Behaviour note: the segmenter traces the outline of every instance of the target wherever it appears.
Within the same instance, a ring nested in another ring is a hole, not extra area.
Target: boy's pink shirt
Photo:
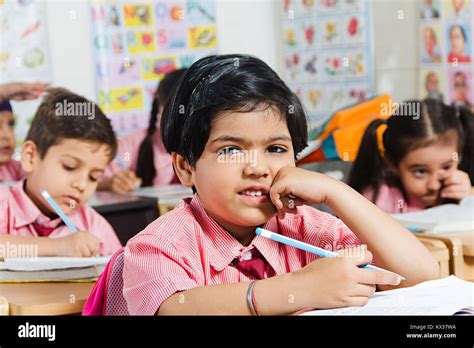
[[[153,186],[161,186],[170,184],[175,177],[170,154],[167,153],[162,142],[159,129],[157,129],[153,136],[154,165],[157,173],[153,182]],[[140,130],[128,134],[120,138],[118,142],[118,153],[127,165],[130,170],[136,172],[138,156],[140,146],[146,135],[147,131],[145,130]],[[110,177],[122,170],[117,160],[113,160],[107,168],[104,174],[104,177]]]
[[[25,192],[23,187],[25,180],[21,180],[14,186],[0,186],[0,233],[5,233],[10,235],[28,237],[40,237],[33,225],[34,222],[50,227],[58,226],[61,222],[59,217],[53,220],[43,214]],[[100,250],[99,252],[101,256],[110,255],[121,248],[121,244],[110,224],[99,214],[91,207],[84,205],[68,215],[73,224],[80,230],[87,231],[97,237],[101,242]],[[62,224],[47,237],[52,238],[64,237],[73,233],[66,225]]]
[[[273,241],[261,236],[255,236],[249,246],[244,246],[206,213],[197,194],[180,202],[175,209],[156,220],[128,242],[125,249],[123,278],[124,282],[124,296],[127,302],[129,312],[133,315],[153,315],[165,300],[174,293],[201,286],[245,282],[253,280],[232,265],[232,261],[255,247],[267,261],[265,273],[266,278],[298,270],[319,257],[317,255]],[[298,240],[330,250],[337,250],[347,247],[353,247],[363,244],[342,221],[331,215],[307,206],[298,207],[298,214],[288,214],[281,220],[274,216],[262,227],[267,229]]]
[[[403,195],[400,189],[384,184],[379,189],[378,196],[376,200],[375,205],[379,208],[390,214],[401,213],[413,212],[423,210],[427,208],[427,207],[422,201],[417,198],[413,196],[409,195],[408,202],[404,199]],[[371,188],[366,188],[362,193],[366,198],[372,201],[373,189]]]
[[[11,181],[17,181],[21,180],[24,176],[25,174],[21,166],[21,162],[13,159],[11,159],[11,160],[5,163],[0,164],[0,182]]]

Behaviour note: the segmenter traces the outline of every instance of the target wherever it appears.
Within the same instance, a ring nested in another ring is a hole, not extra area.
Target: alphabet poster
[[[30,82],[51,82],[52,78],[51,64],[46,19],[46,4],[42,1],[0,1],[0,83],[21,81]],[[11,101],[15,119],[15,130],[18,146],[22,143],[28,131],[32,119],[40,102],[40,99],[17,102]]]
[[[473,75],[474,67],[473,60],[474,54],[472,37],[474,24],[474,5],[472,0],[435,0],[429,1],[419,0],[419,14],[420,18],[419,35],[419,97],[424,98],[428,97],[442,100],[447,104],[467,108],[474,112],[474,94]]]
[[[164,74],[183,67],[187,67],[197,60],[207,55],[217,53],[216,18],[215,4],[213,0],[189,0],[133,1],[116,0],[112,1],[95,1],[91,2],[92,36],[98,103],[111,120],[115,129],[119,134],[147,127],[154,93]]]
[[[301,99],[307,112],[311,128],[319,126],[337,110],[370,98],[374,94],[371,24],[371,8],[368,0],[283,0],[282,13],[283,33],[283,60],[282,64],[285,80]]]

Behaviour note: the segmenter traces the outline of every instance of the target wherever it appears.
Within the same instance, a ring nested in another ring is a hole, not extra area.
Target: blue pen
[[[115,159],[116,159],[120,166],[123,170],[128,170],[128,169],[125,163],[119,154],[117,154]]]
[[[119,154],[117,154],[115,158],[118,162],[121,168],[125,171],[129,170],[126,165],[125,163]],[[138,183],[135,188],[137,191],[140,187],[140,186]]]
[[[339,255],[334,252],[330,251],[308,244],[267,230],[260,228],[256,228],[256,234],[269,239],[303,250],[310,252],[322,257],[334,257]],[[395,274],[403,280],[407,280],[406,279],[395,273],[372,265],[368,264],[363,266],[358,266],[361,268],[366,268],[366,269],[383,271]]]
[[[40,189],[40,193],[54,210],[73,233],[79,232],[77,228],[64,213],[59,206],[45,189]]]
[[[424,230],[424,229],[414,226],[405,226],[405,228],[411,232],[418,233],[423,232]]]

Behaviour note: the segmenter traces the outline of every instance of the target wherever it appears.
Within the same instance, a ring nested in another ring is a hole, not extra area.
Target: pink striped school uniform
[[[171,156],[166,151],[162,142],[159,130],[158,128],[153,136],[154,165],[157,173],[153,181],[153,186],[160,186],[167,185],[174,182],[175,176],[172,164]],[[118,142],[118,153],[127,165],[130,170],[136,172],[138,156],[140,146],[146,135],[146,130],[140,130],[128,134],[120,138]],[[122,170],[117,160],[113,160],[107,168],[104,174],[104,177],[110,177]]]
[[[43,237],[54,238],[63,237],[73,233],[66,225],[64,225],[59,217],[55,219],[51,219],[43,214],[29,197],[24,190],[24,179],[12,187],[0,186],[0,233],[4,233],[15,236],[30,237]],[[73,224],[80,230],[89,232],[98,238],[101,242],[100,248],[99,252],[101,256],[110,255],[122,247],[113,229],[107,221],[91,207],[84,205],[68,215]]]
[[[398,213],[402,213],[413,212],[423,210],[427,208],[426,204],[425,204],[420,200],[418,198],[408,194],[408,200],[405,200],[402,193],[400,189],[384,184],[380,188],[377,198],[375,202],[375,205],[386,212],[391,214]],[[362,193],[366,198],[372,201],[373,192],[373,188],[366,188]]]
[[[256,235],[249,246],[244,246],[215,222],[205,211],[197,194],[192,197],[185,199],[172,211],[159,218],[128,242],[125,249],[124,278],[124,296],[127,302],[129,312],[134,315],[153,315],[165,300],[176,292],[207,285],[224,284],[250,281],[255,278],[249,277],[233,264],[233,260],[243,258],[255,248],[266,260],[265,278],[297,271],[319,256]],[[298,214],[288,214],[281,220],[274,216],[262,228],[330,250],[337,250],[347,247],[354,247],[362,244],[341,220],[308,206],[298,207]]]
[[[21,180],[24,176],[25,174],[21,166],[21,165],[20,161],[17,161],[13,159],[11,159],[11,160],[5,163],[0,164],[0,182],[11,181],[17,181]]]

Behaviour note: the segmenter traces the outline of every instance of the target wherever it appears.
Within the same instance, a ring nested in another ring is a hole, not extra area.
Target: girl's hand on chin
[[[272,202],[276,207],[279,218],[283,218],[286,213],[296,213],[296,207],[306,203],[315,204],[319,204],[326,203],[334,187],[340,183],[338,181],[323,174],[310,171],[295,167],[283,167],[278,172],[274,179],[270,189],[269,196]]]

